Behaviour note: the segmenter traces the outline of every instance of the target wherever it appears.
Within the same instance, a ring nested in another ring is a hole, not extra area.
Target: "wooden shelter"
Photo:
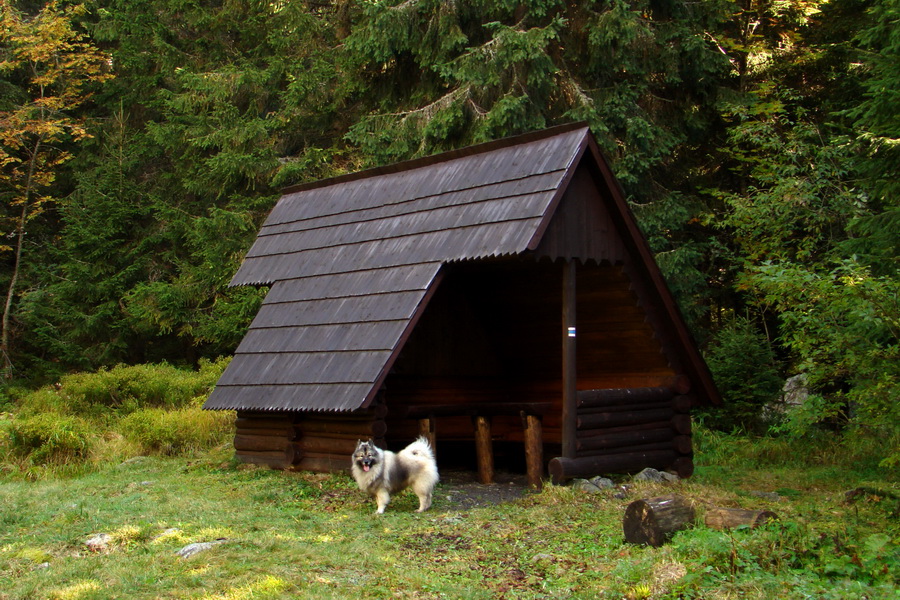
[[[649,467],[692,473],[690,408],[698,403],[720,403],[718,393],[605,159],[587,127],[577,123],[288,189],[268,218],[231,284],[271,286],[260,310],[204,408],[237,410],[235,448],[241,460],[283,468],[322,470],[346,469],[357,439],[370,437],[383,446],[401,447],[421,433],[435,440],[440,463],[461,448],[473,448],[482,482],[492,480],[495,448],[502,446],[521,456],[531,482],[538,486],[547,466],[556,482],[577,476],[634,471]]]

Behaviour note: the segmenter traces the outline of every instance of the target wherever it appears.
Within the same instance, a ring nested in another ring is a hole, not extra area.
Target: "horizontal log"
[[[590,477],[603,474],[636,472],[648,467],[664,469],[672,465],[678,455],[672,450],[659,450],[655,451],[615,454],[578,458],[556,457],[549,462],[549,469],[553,482],[558,484],[575,477]]]
[[[238,435],[254,436],[275,437],[287,440],[294,440],[298,435],[294,427],[287,429],[275,429],[241,428],[237,428],[235,433]]]
[[[346,434],[359,436],[362,440],[371,437],[384,437],[387,430],[387,426],[384,420],[366,421],[355,421],[327,420],[314,419],[306,417],[295,426],[302,436],[315,433]]]
[[[704,519],[707,526],[711,528],[722,530],[730,529],[742,526],[748,526],[753,528],[763,524],[771,520],[777,519],[777,515],[774,512],[766,510],[750,510],[735,508],[711,507],[706,512]]]
[[[660,442],[623,446],[612,448],[588,450],[584,451],[577,451],[576,457],[579,458],[583,457],[606,456],[631,452],[646,452],[664,450],[674,450],[671,440]]]
[[[679,435],[672,439],[673,448],[680,454],[687,455],[692,453],[692,438],[688,435]]]
[[[236,455],[239,460],[245,463],[266,465],[272,468],[282,469],[290,467],[293,464],[300,458],[291,444],[287,444],[284,449],[277,451],[259,451],[237,450]]]
[[[408,418],[421,418],[431,416],[447,416],[462,415],[471,416],[518,415],[523,411],[529,414],[542,415],[552,410],[552,403],[548,402],[477,402],[479,403],[463,404],[456,403],[446,404],[424,404],[404,406],[396,410],[397,416]]]
[[[696,400],[693,395],[677,395],[672,398],[672,406],[676,413],[689,413]]]
[[[294,422],[292,417],[287,416],[281,417],[259,418],[244,418],[240,417],[235,420],[235,426],[239,429],[261,429],[284,430],[292,429]]]
[[[658,429],[673,429],[673,425],[670,418],[666,420],[656,421],[645,423],[614,427],[604,427],[593,429],[586,429],[577,431],[577,439],[583,439],[599,436],[620,433],[628,433],[647,430]]]
[[[345,471],[349,471],[351,466],[351,456],[343,456],[321,453],[323,454],[311,454],[303,457],[291,467],[291,470],[298,471],[328,472]]]
[[[604,433],[604,429],[596,430],[602,433],[589,437],[579,437],[576,443],[576,448],[579,452],[613,448],[625,446],[659,442],[667,442],[673,439],[676,433],[669,427],[655,429],[628,431],[617,433]]]
[[[579,408],[595,408],[609,406],[632,405],[668,401],[672,399],[674,392],[670,387],[661,387],[637,388],[622,388],[587,390],[579,391],[577,395],[577,404]]]
[[[685,435],[691,435],[692,431],[691,417],[687,414],[676,414],[671,418],[672,427],[677,433]]]
[[[659,421],[670,419],[674,416],[674,411],[670,408],[643,411],[637,410],[633,411],[610,413],[602,413],[586,415],[579,414],[577,418],[577,428],[586,430],[646,423]]]
[[[308,435],[303,437],[294,443],[296,447],[303,451],[305,455],[321,453],[350,456],[355,450],[358,440],[357,438],[340,438]]]
[[[285,437],[273,436],[245,435],[239,432],[234,438],[233,444],[236,450],[265,451],[282,451],[290,441]]]
[[[673,404],[672,400],[665,400],[667,401],[640,403],[642,404],[628,404],[598,407],[581,407],[577,410],[579,415],[585,415],[609,413],[618,413],[638,411],[643,411],[667,409],[673,410]]]

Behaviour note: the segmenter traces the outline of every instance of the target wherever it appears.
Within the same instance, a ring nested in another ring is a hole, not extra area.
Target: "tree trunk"
[[[12,304],[21,268],[22,253],[24,244],[24,236],[30,198],[32,193],[32,186],[37,157],[42,144],[42,137],[39,137],[35,144],[34,150],[30,157],[28,174],[26,179],[22,209],[17,228],[17,242],[13,270],[8,288],[0,329],[0,352],[3,362],[2,373],[6,378],[10,378],[12,374],[12,364],[10,354],[9,335],[9,326]]]

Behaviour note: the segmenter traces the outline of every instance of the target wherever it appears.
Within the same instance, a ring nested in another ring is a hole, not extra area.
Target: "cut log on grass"
[[[676,532],[693,524],[695,516],[695,512],[689,501],[681,496],[672,495],[637,500],[628,505],[623,520],[623,529],[626,541],[635,544],[650,545],[656,547],[660,546]]]
[[[750,510],[735,508],[713,507],[708,509],[705,515],[705,523],[708,527],[721,530],[731,529],[742,526],[756,527],[771,520],[777,519],[777,515],[773,512],[766,510]]]

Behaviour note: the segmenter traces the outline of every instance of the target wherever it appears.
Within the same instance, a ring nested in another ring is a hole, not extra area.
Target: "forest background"
[[[708,426],[761,432],[772,426],[797,436],[824,423],[845,433],[883,439],[883,466],[900,463],[898,446],[900,355],[900,0],[516,0],[338,0],[332,1],[178,0],[0,1],[0,298],[4,298],[0,346],[6,402],[21,388],[53,383],[66,373],[159,362],[188,367],[233,352],[260,303],[265,290],[226,287],[282,187],[577,120],[587,122],[612,164],[672,290],[717,379],[727,405],[705,416]],[[778,399],[786,378],[802,374],[810,398],[786,420],[763,408]]]

